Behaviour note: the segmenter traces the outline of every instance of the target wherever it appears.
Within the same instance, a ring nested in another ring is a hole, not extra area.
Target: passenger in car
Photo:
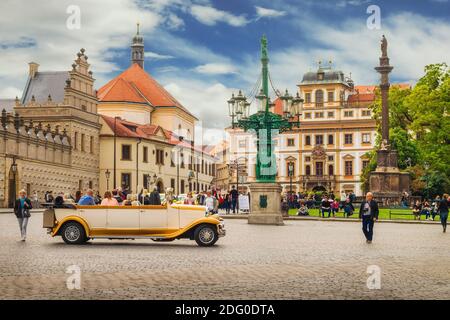
[[[112,193],[110,191],[106,191],[104,195],[104,198],[101,203],[102,206],[117,206],[119,205],[118,201],[114,198],[112,197]]]

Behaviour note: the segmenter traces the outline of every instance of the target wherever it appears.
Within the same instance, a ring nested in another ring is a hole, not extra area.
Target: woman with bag
[[[28,220],[31,216],[30,211],[32,208],[31,200],[26,196],[26,191],[22,189],[22,190],[19,191],[19,198],[15,200],[14,207],[14,212],[18,220],[21,234],[21,240],[24,241],[26,240],[26,232],[27,228]]]

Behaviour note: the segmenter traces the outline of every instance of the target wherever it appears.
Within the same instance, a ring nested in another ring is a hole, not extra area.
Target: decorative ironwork
[[[260,93],[254,97],[259,101],[258,112],[249,116],[250,104],[240,90],[237,96],[233,94],[230,100],[228,100],[229,114],[232,120],[232,128],[241,128],[245,131],[253,130],[256,135],[257,141],[256,174],[256,182],[275,182],[276,174],[276,161],[274,152],[273,135],[283,132],[291,130],[295,127],[300,127],[300,122],[301,108],[303,101],[298,94],[293,98],[289,93],[287,89],[282,97],[278,91],[274,89],[276,96],[281,99],[283,115],[276,114],[270,111],[271,103],[269,95],[269,80],[267,40],[264,35],[261,40],[261,54],[262,76]]]

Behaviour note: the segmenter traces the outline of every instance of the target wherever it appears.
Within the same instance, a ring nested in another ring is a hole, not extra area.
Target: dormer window
[[[124,126],[128,129],[133,132],[136,132],[137,127],[132,125],[124,124]]]
[[[319,72],[317,75],[317,79],[321,81],[322,80],[324,80],[324,73],[323,72]]]

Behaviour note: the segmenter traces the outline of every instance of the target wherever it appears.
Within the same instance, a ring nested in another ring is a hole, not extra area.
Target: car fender
[[[58,232],[63,224],[69,221],[74,221],[79,223],[84,227],[85,231],[87,237],[89,237],[90,232],[89,231],[89,226],[85,219],[79,216],[66,216],[62,221],[58,221],[57,225],[53,228],[51,235],[54,237]]]

